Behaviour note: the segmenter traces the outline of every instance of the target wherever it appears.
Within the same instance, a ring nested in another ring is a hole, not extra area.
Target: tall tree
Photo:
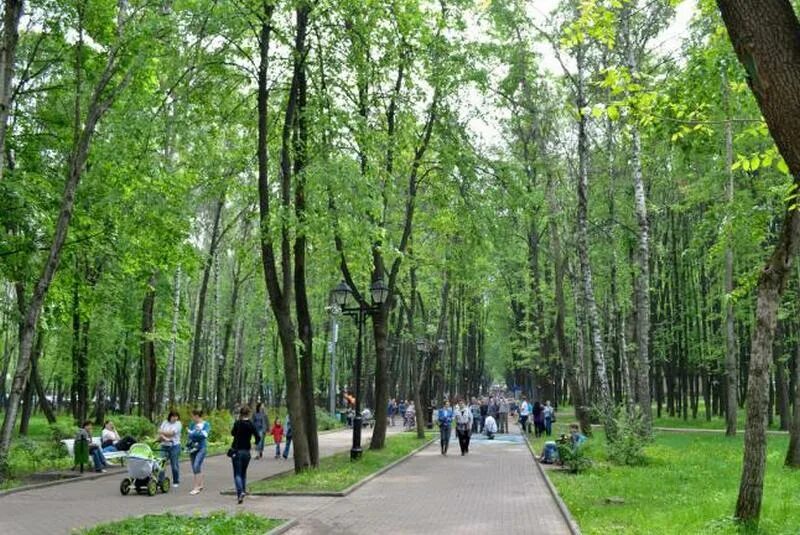
[[[755,96],[770,132],[794,179],[795,193],[800,187],[800,97],[800,23],[789,0],[717,0],[718,4],[736,54],[746,71],[749,86]],[[800,214],[793,200],[787,204],[777,243],[758,280],[757,291],[756,322],[752,340],[747,391],[747,414],[743,468],[735,515],[744,522],[758,522],[762,504],[767,440],[765,428],[768,405],[768,386],[778,305],[795,256],[800,246]]]

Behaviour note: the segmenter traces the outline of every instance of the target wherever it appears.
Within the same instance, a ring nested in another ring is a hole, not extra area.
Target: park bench
[[[105,459],[110,462],[113,461],[118,461],[123,465],[128,452],[120,451],[115,452],[103,452]],[[75,439],[65,439],[60,441],[66,448],[70,457],[74,458],[75,450]],[[100,437],[92,437],[92,443],[100,447],[101,447],[102,442]]]

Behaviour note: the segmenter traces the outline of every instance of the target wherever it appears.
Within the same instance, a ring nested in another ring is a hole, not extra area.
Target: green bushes
[[[333,417],[326,411],[316,406],[317,431],[325,431],[342,427],[341,423],[337,419]]]
[[[209,440],[212,442],[218,442],[225,441],[230,437],[230,433],[234,420],[232,415],[229,411],[223,410],[216,410],[210,412],[205,418],[209,423],[211,428]],[[184,424],[188,427],[188,423]]]
[[[140,441],[153,438],[157,435],[157,428],[151,421],[144,417],[128,415],[117,415],[107,418],[113,422],[120,436],[131,436]]]
[[[583,445],[574,447],[571,443],[559,443],[557,446],[559,458],[562,464],[566,470],[572,473],[579,473],[587,469],[591,466],[592,462],[587,455],[586,449]]]
[[[652,440],[652,435],[647,433],[641,411],[637,409],[631,411],[620,409],[615,419],[616,425],[616,435],[613,442],[609,441],[607,445],[608,459],[617,464],[630,466],[641,465],[646,462],[645,448]]]

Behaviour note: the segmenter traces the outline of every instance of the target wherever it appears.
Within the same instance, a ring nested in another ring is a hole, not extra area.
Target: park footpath
[[[191,472],[188,463],[181,463],[181,488],[153,497],[132,495],[121,496],[118,489],[123,473],[0,496],[0,535],[38,535],[69,534],[77,529],[134,515],[155,514],[168,511],[177,514],[204,514],[213,511],[235,512],[245,510],[273,518],[291,519],[295,522],[288,532],[295,535],[350,534],[460,534],[485,533],[489,530],[505,534],[570,534],[569,526],[519,435],[501,436],[495,442],[475,437],[468,456],[460,457],[457,441],[451,441],[448,457],[440,456],[438,445],[429,447],[344,497],[248,497],[242,506],[236,505],[235,496],[220,496],[220,491],[232,488],[232,472],[229,459],[224,456],[211,457],[205,462],[206,489],[197,496],[190,496]],[[273,450],[266,448],[264,461],[253,460],[248,471],[249,482],[292,468],[292,462],[272,459]],[[352,431],[342,430],[319,435],[321,456],[349,449]],[[367,429],[363,441],[367,444],[370,434]],[[389,427],[390,433],[399,431],[399,427]]]

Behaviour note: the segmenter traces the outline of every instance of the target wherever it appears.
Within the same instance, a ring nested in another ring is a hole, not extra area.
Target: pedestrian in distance
[[[284,426],[284,430],[286,442],[282,456],[284,460],[288,459],[293,437],[293,433],[290,415],[287,413]]]
[[[437,415],[437,420],[439,425],[440,435],[441,454],[446,456],[448,448],[451,430],[451,424],[454,414],[449,401],[445,400],[443,407],[438,410]]]
[[[471,432],[476,433],[480,432],[479,426],[480,422],[480,406],[475,397],[473,397],[470,404],[469,408],[472,415],[472,421]]]
[[[551,402],[548,400],[545,404],[543,409],[544,415],[544,422],[545,432],[548,437],[552,435],[552,425],[556,418],[555,413],[555,409],[551,406]]]
[[[160,449],[162,456],[168,459],[170,464],[173,478],[171,487],[175,488],[179,488],[180,468],[179,462],[180,458],[182,425],[179,414],[175,410],[171,410],[168,414],[167,419],[162,422],[159,428],[159,435]]]
[[[269,422],[267,413],[264,411],[262,402],[258,402],[254,413],[253,414],[252,421],[259,433],[260,439],[256,446],[256,449],[258,454],[257,458],[262,460],[263,456],[264,443],[266,435],[269,431]]]
[[[273,424],[271,432],[275,446],[275,459],[279,459],[281,455],[281,444],[283,437],[284,433],[284,429],[280,421],[280,419],[276,418]]]
[[[544,408],[542,404],[538,401],[536,401],[533,406],[532,410],[531,410],[534,422],[535,433],[535,437],[541,437],[544,433],[545,428],[544,421]]]
[[[204,488],[204,475],[202,469],[204,460],[207,453],[207,445],[210,432],[210,424],[203,419],[203,412],[199,409],[192,410],[192,423],[190,423],[188,430],[188,439],[189,443],[188,447],[193,475],[193,488],[190,492],[191,495],[195,495],[201,492]]]
[[[508,417],[510,408],[507,398],[501,397],[500,399],[498,413],[499,411],[498,426],[498,433],[508,433]]]
[[[251,451],[254,440],[257,443],[260,439],[258,432],[250,419],[251,413],[250,408],[245,405],[241,407],[239,414],[239,419],[234,423],[231,433],[233,439],[229,454],[231,456],[234,480],[237,496],[237,503],[242,504],[246,491],[247,475],[247,471],[251,457]]]
[[[523,396],[522,400],[519,406],[519,423],[522,433],[530,433],[530,429],[528,425],[528,421],[530,414],[531,407],[527,400],[527,398]]]
[[[480,421],[479,432],[482,432],[486,416],[488,415],[488,404],[486,398],[481,398],[480,409]]]
[[[463,400],[459,399],[457,406],[454,412],[454,419],[456,423],[456,434],[458,439],[462,457],[463,456],[469,453],[469,447],[471,431],[473,422],[473,418],[471,410],[464,404]]]

